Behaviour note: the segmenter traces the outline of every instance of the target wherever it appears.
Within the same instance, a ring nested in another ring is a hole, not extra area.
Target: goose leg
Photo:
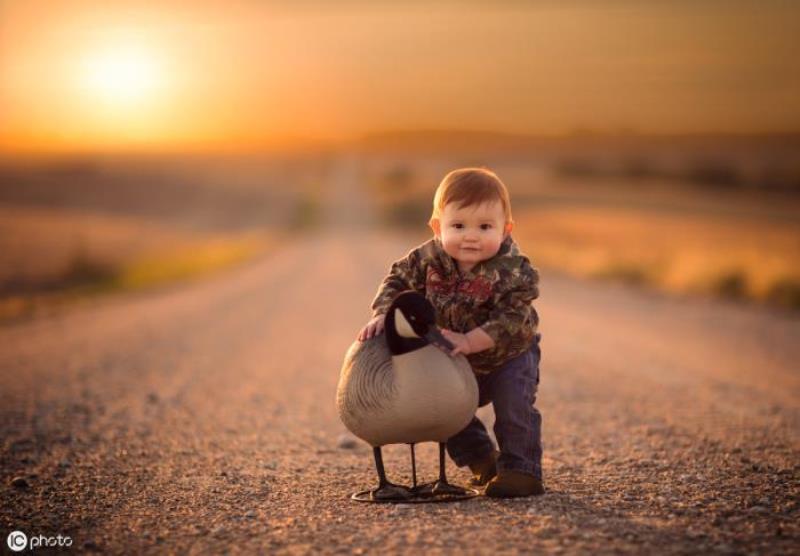
[[[404,486],[391,483],[387,480],[384,468],[382,457],[381,446],[373,447],[373,450],[377,471],[379,478],[379,487],[371,491],[370,495],[373,500],[404,500],[410,498],[411,494],[408,488]]]
[[[412,474],[412,490],[417,488],[416,464],[415,459],[415,444],[411,442],[410,446],[411,450]]]
[[[461,495],[469,493],[466,489],[448,483],[445,470],[445,443],[439,443],[439,457],[440,469],[439,478],[433,485],[431,491],[432,495],[454,494]]]

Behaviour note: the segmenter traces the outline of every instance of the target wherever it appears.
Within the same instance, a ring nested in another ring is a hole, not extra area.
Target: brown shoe
[[[503,471],[499,475],[489,482],[486,488],[485,495],[491,497],[500,498],[523,497],[544,494],[545,490],[541,481],[532,475],[515,471]]]
[[[468,482],[468,486],[473,487],[483,487],[492,479],[497,475],[496,461],[499,456],[500,452],[494,449],[491,453],[484,458],[468,465],[474,476]]]

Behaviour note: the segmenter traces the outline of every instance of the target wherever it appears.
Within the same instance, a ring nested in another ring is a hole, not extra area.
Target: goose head
[[[398,355],[419,349],[431,344],[449,352],[455,347],[442,335],[436,325],[435,311],[431,303],[422,295],[414,291],[402,292],[395,298],[386,315],[385,324],[386,339],[389,349],[393,355]]]

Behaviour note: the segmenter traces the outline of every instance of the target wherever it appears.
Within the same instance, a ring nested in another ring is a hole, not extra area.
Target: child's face
[[[511,230],[511,224],[506,224],[504,211],[500,201],[459,208],[455,202],[445,206],[439,220],[435,219],[430,223],[435,234],[441,241],[445,251],[458,262],[460,270],[470,270],[479,262],[489,259],[497,253],[502,242]]]

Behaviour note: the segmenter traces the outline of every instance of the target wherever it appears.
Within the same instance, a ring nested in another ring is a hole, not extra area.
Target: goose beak
[[[444,337],[436,326],[430,326],[424,337],[431,344],[437,347],[448,354],[456,347]]]

